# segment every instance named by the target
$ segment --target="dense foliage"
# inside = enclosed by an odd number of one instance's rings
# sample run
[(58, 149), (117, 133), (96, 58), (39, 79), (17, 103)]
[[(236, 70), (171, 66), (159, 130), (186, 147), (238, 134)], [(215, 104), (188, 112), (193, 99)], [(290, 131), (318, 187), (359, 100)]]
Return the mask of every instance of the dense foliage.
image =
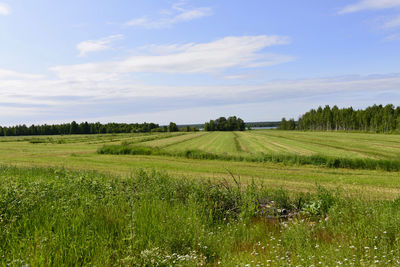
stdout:
[(165, 126), (161, 127), (157, 124), (153, 123), (134, 123), (130, 124), (124, 123), (112, 123), (102, 124), (99, 122), (93, 123), (83, 122), (78, 124), (78, 123), (74, 121), (71, 123), (48, 125), (47, 124), (41, 125), (30, 125), (32, 126), (21, 125), (9, 127), (0, 127), (0, 136), (12, 136), (35, 135), (57, 135), (80, 134), (91, 134), (114, 133), (133, 133), (137, 132), (141, 133), (150, 132), (171, 132), (178, 131), (176, 124), (171, 122), (169, 127)]
[(178, 127), (177, 126), (174, 122), (170, 122), (169, 126), (168, 127), (168, 131), (171, 132), (175, 132), (179, 131)]
[(275, 122), (246, 122), (246, 127), (269, 127), (273, 128), (275, 127), (279, 127), (281, 122), (277, 121)]
[(279, 130), (295, 130), (296, 128), (296, 124), (294, 120), (295, 119), (291, 119), (287, 121), (286, 118), (283, 118), (279, 126), (278, 127)]
[[(314, 130), (359, 131), (383, 133), (387, 133), (400, 132), (400, 107), (396, 107), (391, 104), (385, 106), (379, 105), (374, 105), (363, 110), (356, 110), (351, 107), (339, 109), (337, 106), (331, 108), (328, 104), (324, 108), (320, 107), (316, 110), (312, 109), (300, 117), (298, 122), (297, 129), (302, 130)], [(283, 118), (281, 129), (288, 130), (292, 130), (293, 122), (287, 122)], [(282, 127), (284, 123), (287, 127)]]
[(237, 130), (241, 131), (245, 130), (245, 126), (246, 128), (244, 121), (240, 118), (235, 117), (237, 116), (232, 116), (227, 119), (225, 117), (221, 117), (215, 120), (209, 120), (211, 121), (205, 123), (204, 128), (205, 131), (237, 131)]

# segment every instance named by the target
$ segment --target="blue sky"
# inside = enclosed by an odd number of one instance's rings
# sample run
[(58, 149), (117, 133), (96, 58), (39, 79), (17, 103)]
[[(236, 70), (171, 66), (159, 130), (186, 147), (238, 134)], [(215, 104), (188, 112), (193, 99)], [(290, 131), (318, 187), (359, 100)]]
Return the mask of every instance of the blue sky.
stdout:
[(326, 104), (362, 108), (375, 103), (400, 105), (400, 0), (271, 1), (267, 0), (238, 1), (228, 0), (109, 1), (99, 0), (76, 1), (23, 0), (0, 0), (0, 125), (54, 123), (73, 121), (132, 122), (150, 121), (164, 124), (173, 121), (180, 123), (197, 123), (221, 116), (237, 115), (248, 121), (268, 121), (297, 116), (311, 108)]

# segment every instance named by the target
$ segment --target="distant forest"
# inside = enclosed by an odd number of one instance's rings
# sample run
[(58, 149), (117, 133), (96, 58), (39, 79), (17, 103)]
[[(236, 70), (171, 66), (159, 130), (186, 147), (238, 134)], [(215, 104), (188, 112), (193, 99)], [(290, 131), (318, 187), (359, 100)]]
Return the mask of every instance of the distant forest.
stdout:
[(34, 125), (28, 126), (26, 124), (7, 127), (0, 127), (0, 136), (21, 136), (44, 135), (59, 135), (82, 134), (94, 134), (117, 133), (135, 133), (158, 132), (175, 132), (179, 131), (184, 132), (188, 132), (199, 131), (199, 128), (204, 128), (205, 131), (232, 131), (236, 130), (243, 131), (247, 127), (277, 127), (281, 122), (254, 122), (244, 123), (243, 119), (233, 116), (228, 118), (222, 117), (215, 120), (211, 120), (205, 124), (177, 125), (172, 122), (167, 126), (160, 126), (159, 124), (151, 123), (111, 123), (103, 124), (99, 122), (93, 123), (84, 122), (78, 123), (74, 121), (70, 123)]
[[(267, 122), (269, 121), (265, 121), (261, 122), (245, 122), (245, 126), (246, 128), (249, 127), (249, 128), (256, 127), (269, 127), (273, 128), (278, 127), (281, 123), (281, 121)], [(187, 126), (194, 128), (202, 128), (204, 129), (205, 124), (182, 124), (184, 125), (179, 125), (177, 126), (181, 129), (182, 128), (189, 127)]]
[(328, 104), (325, 108), (312, 109), (300, 117), (297, 123), (292, 119), (288, 121), (284, 118), (282, 120), (279, 129), (286, 130), (308, 130), (331, 131), (359, 131), (383, 133), (389, 133), (400, 132), (400, 108), (390, 104), (385, 106), (379, 105), (374, 105), (365, 109), (355, 110), (352, 107), (339, 109), (336, 105), (331, 108)]
[(244, 121), (240, 118), (235, 117), (237, 116), (230, 116), (232, 117), (224, 118), (226, 117), (221, 117), (215, 120), (209, 120), (211, 121), (205, 123), (204, 128), (205, 131), (235, 131), (239, 130), (240, 131), (244, 131), (246, 127)]
[[(91, 134), (114, 133), (133, 133), (138, 132), (142, 133), (149, 132), (174, 132), (179, 130), (175, 123), (171, 122), (168, 126), (164, 126), (160, 127), (158, 124), (152, 123), (134, 123), (130, 124), (122, 123), (113, 123), (101, 124), (100, 122), (94, 123), (83, 122), (78, 124), (74, 121), (71, 123), (48, 125), (47, 124), (41, 125), (30, 125), (32, 126), (21, 125), (9, 127), (0, 127), (0, 136), (12, 136), (35, 135), (57, 135), (80, 134)], [(189, 127), (182, 130), (190, 131), (195, 129)]]
[(282, 123), (279, 121), (275, 122), (247, 122), (245, 123), (246, 127), (269, 127), (273, 128), (276, 127), (280, 127), (278, 126)]

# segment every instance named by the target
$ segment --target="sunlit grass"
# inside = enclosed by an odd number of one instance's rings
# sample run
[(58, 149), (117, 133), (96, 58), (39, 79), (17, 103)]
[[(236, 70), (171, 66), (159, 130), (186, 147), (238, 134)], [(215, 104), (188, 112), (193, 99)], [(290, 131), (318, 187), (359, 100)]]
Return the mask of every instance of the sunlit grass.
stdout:
[[(363, 142), (367, 144), (380, 144), (382, 149), (375, 151), (381, 153), (387, 149), (395, 149), (399, 135), (390, 135), (346, 133), (304, 132), (272, 131), (252, 131), (229, 133), (162, 133), (128, 134), (80, 135), (64, 136), (12, 137), (0, 137), (0, 163), (30, 167), (34, 166), (53, 167), (63, 167), (76, 170), (95, 170), (108, 174), (115, 174), (126, 176), (138, 169), (155, 169), (164, 170), (173, 175), (184, 175), (193, 179), (217, 179), (227, 176), (227, 170), (241, 176), (244, 183), (253, 179), (264, 182), (272, 188), (282, 187), (295, 192), (305, 192), (312, 191), (316, 182), (330, 188), (339, 186), (351, 194), (364, 194), (376, 199), (394, 199), (400, 193), (398, 177), (398, 172), (388, 172), (381, 170), (368, 170), (339, 168), (327, 168), (323, 165), (302, 165), (271, 161), (265, 162), (237, 161), (233, 159), (254, 158), (261, 154), (264, 148), (270, 148), (269, 143), (260, 142), (271, 135), (283, 136), (305, 142), (310, 139), (329, 142)], [(193, 147), (198, 147), (199, 155), (222, 156), (230, 160), (224, 160), (218, 159), (214, 160), (194, 158), (195, 153), (190, 153), (191, 157), (185, 157), (154, 155), (142, 155), (126, 156), (97, 154), (96, 151), (105, 144), (143, 146), (143, 142), (153, 142), (155, 147), (173, 154), (176, 152), (183, 153), (187, 150), (196, 151)], [(217, 143), (221, 139), (230, 140), (231, 144), (230, 149), (237, 150), (235, 135), (242, 149), (242, 152), (226, 153), (206, 151), (213, 148), (213, 143)], [(329, 158), (330, 147), (325, 147), (320, 154)], [(276, 160), (285, 155), (267, 150), (264, 154), (277, 155)], [(373, 156), (372, 160), (397, 160), (395, 152), (392, 157), (379, 159)], [(45, 139), (47, 142), (33, 143), (29, 142), (34, 138)], [(292, 154), (294, 159), (310, 156), (301, 154)], [(354, 160), (355, 156), (347, 155), (344, 149), (345, 159)], [(165, 142), (162, 146), (159, 142)], [(350, 151), (352, 145), (348, 145)]]
[[(373, 201), (356, 196), (349, 198), (339, 191), (325, 189), (316, 185), (313, 194), (295, 193), (280, 189), (271, 189), (257, 182), (241, 185), (237, 177), (228, 181), (213, 182), (171, 177), (164, 173), (139, 171), (131, 177), (106, 176), (95, 172), (72, 172), (64, 169), (18, 168), (2, 166), (0, 170), (0, 265), (22, 266), (55, 265), (94, 265), (98, 266), (113, 265), (165, 266), (176, 265), (188, 266), (203, 265), (252, 265), (277, 266), (298, 265), (304, 266), (317, 265), (329, 266), (344, 265), (370, 266), (375, 265), (394, 265), (399, 263), (400, 231), (400, 201)], [(265, 216), (279, 211), (286, 208), (293, 216), (288, 219), (269, 218)], [(273, 210), (265, 210), (261, 204), (273, 205)]]

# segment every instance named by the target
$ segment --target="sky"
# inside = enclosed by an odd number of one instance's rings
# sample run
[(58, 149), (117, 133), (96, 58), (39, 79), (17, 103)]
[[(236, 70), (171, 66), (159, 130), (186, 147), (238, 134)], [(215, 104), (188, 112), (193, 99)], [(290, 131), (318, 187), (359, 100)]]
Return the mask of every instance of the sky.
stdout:
[(400, 0), (310, 0), (306, 1), (288, 0), (212, 0), (112, 0), (59, 0), (0, 0), (0, 125), (59, 123), (75, 121), (104, 122), (152, 122), (163, 124), (173, 121), (179, 124), (200, 123), (223, 116), (237, 115), (247, 121), (277, 121), (283, 117), (295, 118), (312, 108), (327, 105), (345, 107), (364, 108), (373, 104), (389, 104), (400, 105)]

